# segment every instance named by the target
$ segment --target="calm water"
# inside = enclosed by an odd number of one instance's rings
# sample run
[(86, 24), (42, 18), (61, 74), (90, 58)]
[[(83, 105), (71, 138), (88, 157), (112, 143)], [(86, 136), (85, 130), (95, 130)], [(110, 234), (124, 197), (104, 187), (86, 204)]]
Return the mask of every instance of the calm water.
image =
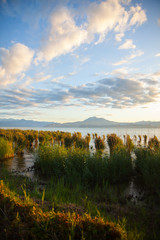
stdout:
[[(131, 136), (129, 137), (133, 137), (135, 135), (142, 135), (140, 136), (147, 135), (149, 139), (149, 137), (153, 137), (155, 134), (159, 139), (160, 137), (160, 128), (132, 128), (122, 127), (104, 128), (54, 128), (40, 127), (42, 128), (36, 127), (31, 128), (27, 127), (18, 127), (20, 128), (15, 127), (17, 129), (27, 130), (31, 129), (41, 131), (39, 130), (48, 131), (57, 131), (70, 132), (72, 133), (77, 132), (81, 132), (83, 137), (87, 135), (87, 133), (93, 134), (91, 133), (96, 133), (100, 136), (109, 134), (114, 133), (118, 135), (120, 137), (122, 137), (127, 134)], [(13, 129), (14, 127), (0, 127), (0, 128), (7, 129)]]
[[(142, 137), (142, 144), (143, 142), (143, 135), (147, 135), (149, 140), (149, 138), (154, 136), (155, 134), (160, 140), (160, 128), (60, 128), (20, 128), (18, 129), (26, 130), (31, 129), (41, 131), (39, 130), (48, 131), (61, 131), (74, 133), (75, 132), (81, 132), (83, 137), (87, 135), (87, 133), (93, 134), (91, 133), (96, 133), (100, 136), (109, 134), (114, 133), (116, 134), (123, 139), (123, 136), (128, 134), (132, 138), (133, 138), (135, 134), (136, 136), (141, 135)], [(8, 169), (12, 171), (16, 171), (20, 172), (25, 175), (32, 177), (34, 176), (34, 172), (26, 172), (25, 170), (28, 168), (33, 166), (35, 157), (35, 154), (30, 152), (25, 151), (24, 155), (20, 156), (16, 156), (13, 158), (8, 159), (3, 161), (4, 162), (0, 162), (0, 166), (4, 166)], [(90, 146), (94, 147), (94, 143), (92, 138)], [(4, 129), (8, 129), (10, 128), (6, 128)], [(13, 129), (13, 126), (12, 128), (9, 129)]]

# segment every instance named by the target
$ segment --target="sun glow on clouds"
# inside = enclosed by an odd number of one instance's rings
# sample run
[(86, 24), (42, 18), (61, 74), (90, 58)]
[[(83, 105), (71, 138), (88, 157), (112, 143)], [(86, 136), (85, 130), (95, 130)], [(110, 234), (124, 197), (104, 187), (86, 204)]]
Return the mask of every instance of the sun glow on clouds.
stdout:
[[(73, 51), (85, 43), (88, 44), (93, 41), (97, 44), (102, 43), (109, 31), (116, 31), (116, 40), (120, 42), (122, 38), (125, 34), (125, 31), (129, 30), (132, 26), (136, 27), (144, 23), (147, 19), (145, 12), (138, 4), (136, 7), (131, 7), (129, 11), (125, 10), (125, 8), (121, 5), (119, 0), (109, 0), (107, 1), (103, 1), (100, 3), (91, 3), (86, 11), (86, 22), (83, 22), (80, 26), (76, 23), (74, 14), (68, 8), (64, 7), (60, 7), (55, 10), (52, 14), (50, 18), (50, 27), (49, 32), (47, 36), (44, 41), (43, 45), (39, 51), (35, 60), (36, 65), (43, 60), (50, 61), (54, 58), (68, 53)], [(135, 44), (134, 46), (131, 39), (125, 45), (131, 48), (135, 48)], [(95, 42), (95, 37), (98, 33), (99, 39)]]
[(49, 35), (46, 40), (46, 42), (44, 46), (40, 52), (38, 54), (36, 61), (40, 61), (44, 59), (47, 61), (49, 61), (58, 56), (71, 52), (76, 48), (86, 41), (87, 37), (87, 31), (81, 27), (76, 26), (76, 24), (71, 14), (67, 8), (61, 8), (52, 13), (52, 15), (50, 19), (51, 28), (50, 29)]

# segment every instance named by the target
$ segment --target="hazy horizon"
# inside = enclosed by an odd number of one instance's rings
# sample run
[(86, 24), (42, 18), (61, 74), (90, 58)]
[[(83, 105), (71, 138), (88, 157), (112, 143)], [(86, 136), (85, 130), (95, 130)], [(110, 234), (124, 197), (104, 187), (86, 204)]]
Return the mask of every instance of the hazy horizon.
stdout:
[(8, 120), (20, 120), (31, 121), (42, 122), (46, 122), (46, 123), (50, 122), (63, 124), (66, 123), (82, 122), (84, 121), (91, 118), (103, 119), (109, 121), (119, 123), (131, 123), (144, 122), (142, 121), (147, 122), (153, 122), (157, 123), (155, 122), (160, 122), (160, 121), (152, 121), (148, 120), (136, 121), (132, 122), (134, 121), (127, 122), (123, 121), (115, 121), (109, 120), (106, 118), (99, 117), (93, 116), (92, 117), (86, 118), (82, 120), (71, 121), (67, 122), (69, 121), (65, 122), (67, 121), (61, 122), (55, 122), (54, 120), (52, 121), (47, 121), (35, 120), (31, 119), (19, 118), (20, 119), (16, 118), (0, 118), (0, 122), (2, 119), (2, 121), (7, 119)]

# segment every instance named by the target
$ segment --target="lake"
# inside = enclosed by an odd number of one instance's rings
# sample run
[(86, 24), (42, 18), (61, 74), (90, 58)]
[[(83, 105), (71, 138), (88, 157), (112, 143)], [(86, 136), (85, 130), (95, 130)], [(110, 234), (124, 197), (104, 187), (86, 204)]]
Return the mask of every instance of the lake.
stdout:
[[(122, 127), (116, 128), (45, 128), (47, 127), (41, 128), (35, 128), (21, 127), (17, 129), (27, 130), (31, 129), (41, 131), (39, 130), (48, 131), (57, 131), (70, 132), (72, 133), (77, 132), (81, 132), (83, 137), (87, 135), (87, 133), (93, 134), (91, 133), (96, 133), (100, 136), (109, 134), (114, 133), (116, 134), (124, 140), (123, 136), (128, 134), (132, 138), (136, 135), (138, 139), (138, 135), (142, 135), (142, 145), (143, 143), (143, 135), (147, 135), (149, 140), (150, 137), (157, 136), (159, 140), (160, 138), (160, 128), (128, 128)], [(20, 171), (22, 174), (27, 175), (31, 177), (35, 175), (34, 174), (33, 172), (26, 172), (25, 169), (26, 169), (33, 166), (34, 160), (34, 153), (25, 151), (24, 155), (20, 156), (15, 155), (15, 157), (13, 158), (7, 159), (2, 162), (0, 162), (0, 166), (4, 165), (7, 169), (16, 171)], [(94, 142), (92, 138), (91, 141), (90, 146), (93, 146), (94, 149)], [(7, 129), (13, 129), (13, 127), (11, 128), (6, 127), (2, 127), (0, 128)], [(107, 143), (106, 146), (107, 148)]]
[[(39, 130), (48, 131), (61, 131), (74, 133), (75, 132), (81, 132), (83, 137), (87, 135), (87, 133), (93, 134), (91, 133), (96, 133), (100, 136), (109, 134), (114, 133), (123, 138), (123, 135), (127, 135), (126, 134), (130, 135), (131, 139), (134, 135), (138, 136), (139, 135), (144, 136), (142, 135), (146, 135), (149, 137), (147, 138), (152, 137), (155, 135), (159, 138), (160, 138), (160, 128), (136, 128), (132, 127), (132, 128), (125, 127), (99, 128), (58, 128), (36, 127), (15, 127), (15, 129), (29, 130), (30, 129), (36, 130), (41, 131)], [(0, 128), (5, 129), (14, 129), (14, 127), (0, 127)]]

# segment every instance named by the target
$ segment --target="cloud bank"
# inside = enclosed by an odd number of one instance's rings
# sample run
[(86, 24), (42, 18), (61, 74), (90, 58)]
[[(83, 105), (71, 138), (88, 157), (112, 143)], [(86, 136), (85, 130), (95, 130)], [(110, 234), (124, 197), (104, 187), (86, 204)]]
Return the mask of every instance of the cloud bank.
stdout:
[(142, 74), (130, 76), (126, 72), (125, 76), (120, 77), (104, 78), (94, 82), (81, 85), (74, 86), (67, 86), (63, 88), (59, 84), (53, 86), (49, 89), (29, 89), (25, 88), (15, 89), (0, 89), (0, 102), (1, 110), (6, 109), (22, 109), (25, 107), (26, 110), (30, 108), (38, 109), (39, 108), (43, 109), (50, 108), (58, 108), (62, 106), (91, 106), (105, 108), (132, 108), (137, 106), (141, 106), (145, 105), (159, 101), (160, 94), (159, 90), (160, 84), (158, 80), (160, 76), (160, 73), (156, 72), (155, 74), (149, 75)]

